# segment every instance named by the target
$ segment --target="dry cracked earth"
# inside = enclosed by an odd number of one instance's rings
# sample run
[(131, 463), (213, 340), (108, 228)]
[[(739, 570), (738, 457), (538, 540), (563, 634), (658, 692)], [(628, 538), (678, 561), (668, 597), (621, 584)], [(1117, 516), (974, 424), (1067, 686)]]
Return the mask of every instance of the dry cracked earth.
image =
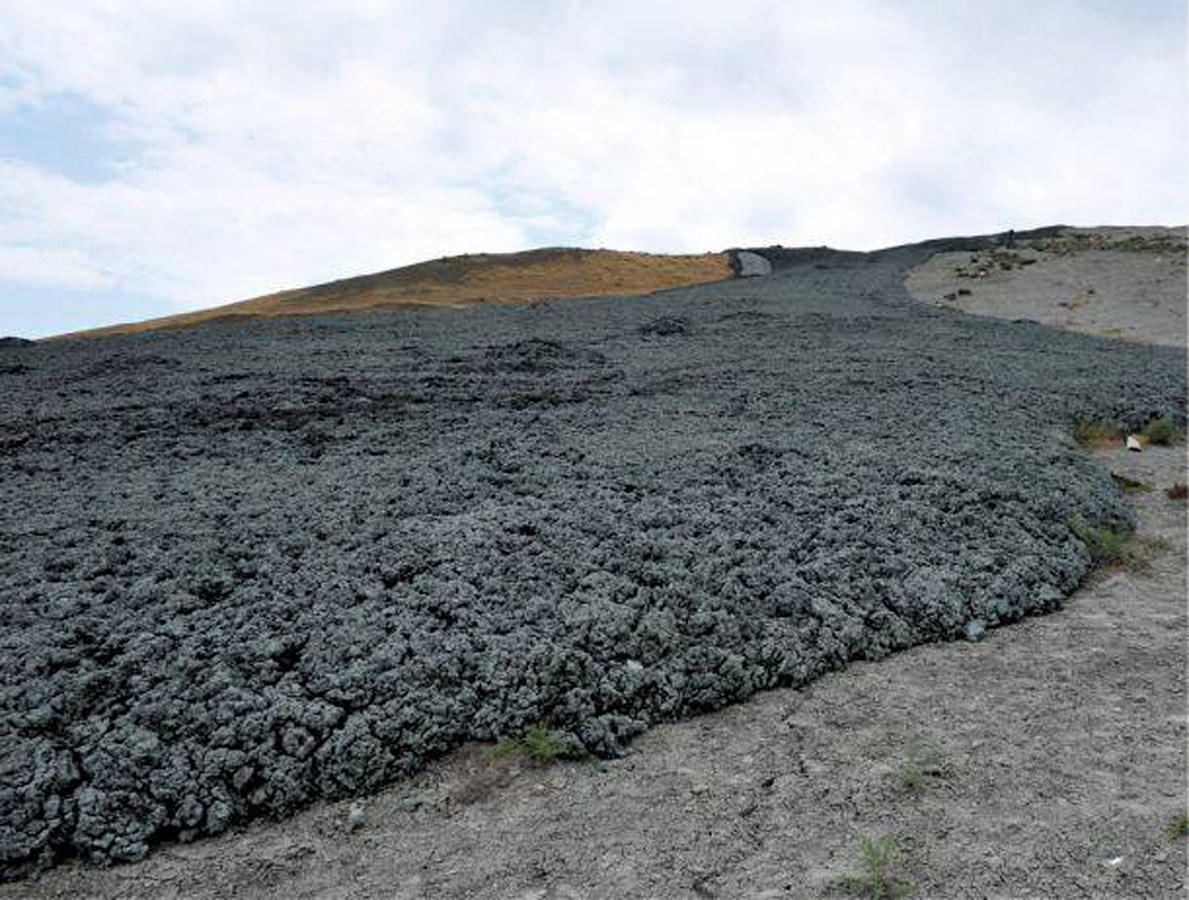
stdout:
[[(832, 897), (864, 890), (863, 840), (887, 839), (886, 881), (925, 897), (1175, 897), (1185, 893), (1185, 842), (1169, 830), (1185, 809), (1185, 506), (1164, 491), (1185, 478), (1183, 446), (1086, 451), (1068, 435), (1087, 416), (1134, 430), (1163, 415), (1184, 426), (1185, 349), (1091, 337), (920, 304), (905, 287), (942, 252), (987, 259), (1053, 252), (1069, 232), (937, 242), (870, 255), (760, 248), (775, 273), (624, 301), (219, 326), (161, 336), (5, 350), (3, 570), (1, 832), (11, 897)], [(493, 761), (478, 744), (539, 723), (588, 760), (539, 765), (519, 754)], [(1137, 528), (1128, 565), (1095, 570), (1073, 523)], [(1073, 246), (1076, 253), (1167, 253), (1161, 247)], [(1184, 297), (1166, 308), (1163, 332), (1184, 331)], [(1013, 265), (1017, 300), (1044, 263)]]

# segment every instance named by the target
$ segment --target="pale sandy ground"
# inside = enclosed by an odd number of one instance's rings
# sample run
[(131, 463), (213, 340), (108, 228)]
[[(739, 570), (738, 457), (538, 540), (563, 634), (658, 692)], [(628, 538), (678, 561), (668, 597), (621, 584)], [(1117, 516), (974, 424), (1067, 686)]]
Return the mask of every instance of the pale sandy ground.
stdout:
[[(941, 253), (912, 272), (906, 282), (916, 300), (975, 314), (1036, 321), (1077, 332), (1165, 345), (1184, 346), (1186, 330), (1186, 228), (1125, 228), (1068, 229), (1069, 240), (1022, 242), (1014, 249), (1018, 257), (1036, 262), (1004, 270), (990, 253)], [(1143, 248), (1146, 242), (1148, 249), (1109, 249), (1124, 246)], [(1164, 250), (1164, 246), (1180, 246), (1179, 252)]]
[[(1058, 613), (994, 631), (983, 642), (930, 645), (826, 677), (803, 690), (775, 690), (723, 712), (655, 729), (638, 739), (625, 759), (603, 764), (565, 763), (542, 768), (488, 762), (478, 748), (465, 748), (419, 777), (364, 801), (364, 824), (348, 828), (351, 803), (320, 804), (283, 823), (263, 823), (198, 844), (162, 847), (143, 863), (99, 871), (69, 863), (33, 882), (0, 887), (0, 898), (533, 898), (842, 897), (837, 877), (862, 871), (861, 839), (891, 834), (915, 898), (1173, 898), (1186, 896), (1186, 841), (1166, 835), (1167, 824), (1186, 810), (1186, 507), (1163, 490), (1186, 477), (1184, 445), (1131, 454), (1121, 449), (1098, 451), (1103, 465), (1154, 487), (1131, 495), (1151, 561), (1138, 570), (1110, 569), (1096, 576)], [(1180, 294), (1180, 343), (1184, 342), (1184, 292)], [(1016, 318), (1014, 294), (1003, 313)]]

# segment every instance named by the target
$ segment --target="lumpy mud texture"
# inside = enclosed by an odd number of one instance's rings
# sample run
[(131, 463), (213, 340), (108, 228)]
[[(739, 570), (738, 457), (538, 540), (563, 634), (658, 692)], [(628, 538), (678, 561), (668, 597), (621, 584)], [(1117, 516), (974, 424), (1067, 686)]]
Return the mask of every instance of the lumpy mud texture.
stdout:
[(1090, 415), (1134, 427), (1162, 414), (1184, 423), (1186, 354), (919, 306), (905, 295), (902, 273), (937, 250), (985, 248), (990, 239), (963, 239), (864, 255), (760, 248), (774, 274), (627, 300), (588, 300), (530, 307), (272, 320), (106, 340), (6, 348), (0, 372), (0, 866), (9, 879), (71, 854), (98, 862), (139, 859), (157, 841), (212, 835), (251, 817), (283, 815), (316, 798), (368, 793), (464, 741), (518, 733), (539, 721), (598, 754), (612, 755), (650, 724), (720, 707), (771, 686), (803, 683), (854, 658), (873, 659), (922, 641), (954, 639), (1056, 607), (1087, 573), (1091, 559), (1068, 523), (1124, 527), (1130, 517), (1113, 481), (1068, 438), (1071, 422)]

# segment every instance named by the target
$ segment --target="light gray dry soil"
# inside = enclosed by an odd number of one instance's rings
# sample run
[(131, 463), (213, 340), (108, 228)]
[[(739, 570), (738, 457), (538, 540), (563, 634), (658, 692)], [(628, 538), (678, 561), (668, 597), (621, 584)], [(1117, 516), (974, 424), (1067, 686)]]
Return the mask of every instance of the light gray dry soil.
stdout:
[(1064, 228), (1058, 235), (1012, 241), (1014, 246), (972, 253), (960, 251), (940, 253), (909, 273), (906, 284), (914, 299), (975, 314), (1032, 320), (1076, 332), (1169, 346), (1184, 346), (1186, 330), (1186, 228), (1105, 227), (1090, 229)]
[[(762, 250), (776, 274), (630, 301), (587, 301), (532, 308), (273, 322), (62, 346), (6, 349), (4, 418), (0, 598), (7, 621), (0, 684), (2, 844), (11, 876), (70, 852), (97, 861), (139, 858), (151, 842), (218, 833), (247, 818), (286, 814), (317, 799), (372, 793), (465, 741), (518, 732), (538, 720), (608, 757), (652, 724), (721, 707), (774, 685), (805, 685), (673, 729), (709, 729), (679, 749), (689, 764), (649, 769), (632, 794), (615, 788), (667, 729), (650, 731), (623, 761), (538, 771), (485, 799), (491, 770), (466, 777), (467, 755), (380, 796), (350, 836), (331, 805), (304, 814), (323, 842), (296, 838), (271, 866), (250, 841), (218, 864), (170, 870), (171, 860), (226, 845), (174, 845), (145, 864), (98, 874), (72, 866), (19, 889), (54, 892), (85, 876), (134, 896), (168, 895), (200, 872), (249, 893), (253, 877), (316, 896), (512, 896), (533, 891), (680, 896), (826, 884), (846, 861), (826, 811), (848, 820), (848, 857), (874, 806), (905, 815), (936, 794), (896, 799), (910, 744), (918, 743), (928, 788), (990, 777), (995, 728), (1018, 739), (1027, 710), (1047, 727), (1062, 714), (1052, 696), (1018, 696), (1019, 682), (1060, 661), (1016, 651), (1033, 622), (981, 643), (927, 647), (813, 683), (828, 670), (925, 641), (953, 638), (1054, 608), (1089, 572), (1088, 554), (1068, 523), (1127, 524), (1133, 516), (1107, 472), (1070, 443), (1067, 427), (1080, 414), (1136, 425), (1165, 413), (1184, 423), (1184, 351), (1112, 342), (919, 307), (905, 295), (902, 274), (940, 248), (987, 249), (987, 239), (870, 254)], [(952, 655), (956, 701), (991, 738), (966, 746), (972, 724), (934, 722), (938, 684), (887, 691), (918, 653)], [(994, 775), (1006, 809), (1037, 782), (1074, 807), (1049, 770), (1063, 748), (1038, 747)], [(1142, 781), (1142, 824), (1175, 814), (1183, 770)], [(1171, 844), (1162, 861), (1109, 865), (1154, 897), (1184, 852)], [(1183, 710), (1149, 729), (1160, 765), (1182, 764)], [(1042, 882), (1061, 853), (1082, 861), (1087, 837), (1069, 808), (1078, 849), (1021, 844)], [(906, 841), (906, 864), (919, 879), (985, 885), (985, 864), (958, 881)], [(853, 693), (867, 671), (874, 695), (812, 707), (831, 684)], [(999, 674), (981, 687), (960, 679), (984, 653)], [(681, 801), (679, 816), (640, 818), (665, 802), (666, 790)], [(770, 704), (811, 705), (801, 727)], [(705, 800), (750, 798), (733, 819)], [(1183, 589), (1164, 628), (1183, 636)], [(884, 748), (887, 769), (844, 765)], [(607, 857), (594, 868), (574, 857), (602, 847)], [(1072, 642), (1064, 665), (1080, 665), (1087, 648)], [(1152, 661), (1160, 672), (1180, 671), (1166, 651)], [(523, 800), (539, 787), (544, 821)], [(1071, 752), (1094, 749), (1068, 728)], [(1165, 709), (1183, 681), (1150, 702)], [(779, 747), (787, 728), (800, 750)]]

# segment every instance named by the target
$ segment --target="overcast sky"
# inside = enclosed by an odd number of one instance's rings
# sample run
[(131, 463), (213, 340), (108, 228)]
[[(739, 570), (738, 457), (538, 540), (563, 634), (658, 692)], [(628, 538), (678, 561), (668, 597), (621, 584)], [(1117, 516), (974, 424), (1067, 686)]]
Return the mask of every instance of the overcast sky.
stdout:
[(1188, 217), (1184, 0), (869, 0), (735, 0), (731, 2), (358, 0), (0, 0), (0, 333), (33, 336), (160, 315), (450, 254), (561, 245), (685, 252), (774, 243), (867, 249), (931, 237), (1052, 224), (1182, 224)]

